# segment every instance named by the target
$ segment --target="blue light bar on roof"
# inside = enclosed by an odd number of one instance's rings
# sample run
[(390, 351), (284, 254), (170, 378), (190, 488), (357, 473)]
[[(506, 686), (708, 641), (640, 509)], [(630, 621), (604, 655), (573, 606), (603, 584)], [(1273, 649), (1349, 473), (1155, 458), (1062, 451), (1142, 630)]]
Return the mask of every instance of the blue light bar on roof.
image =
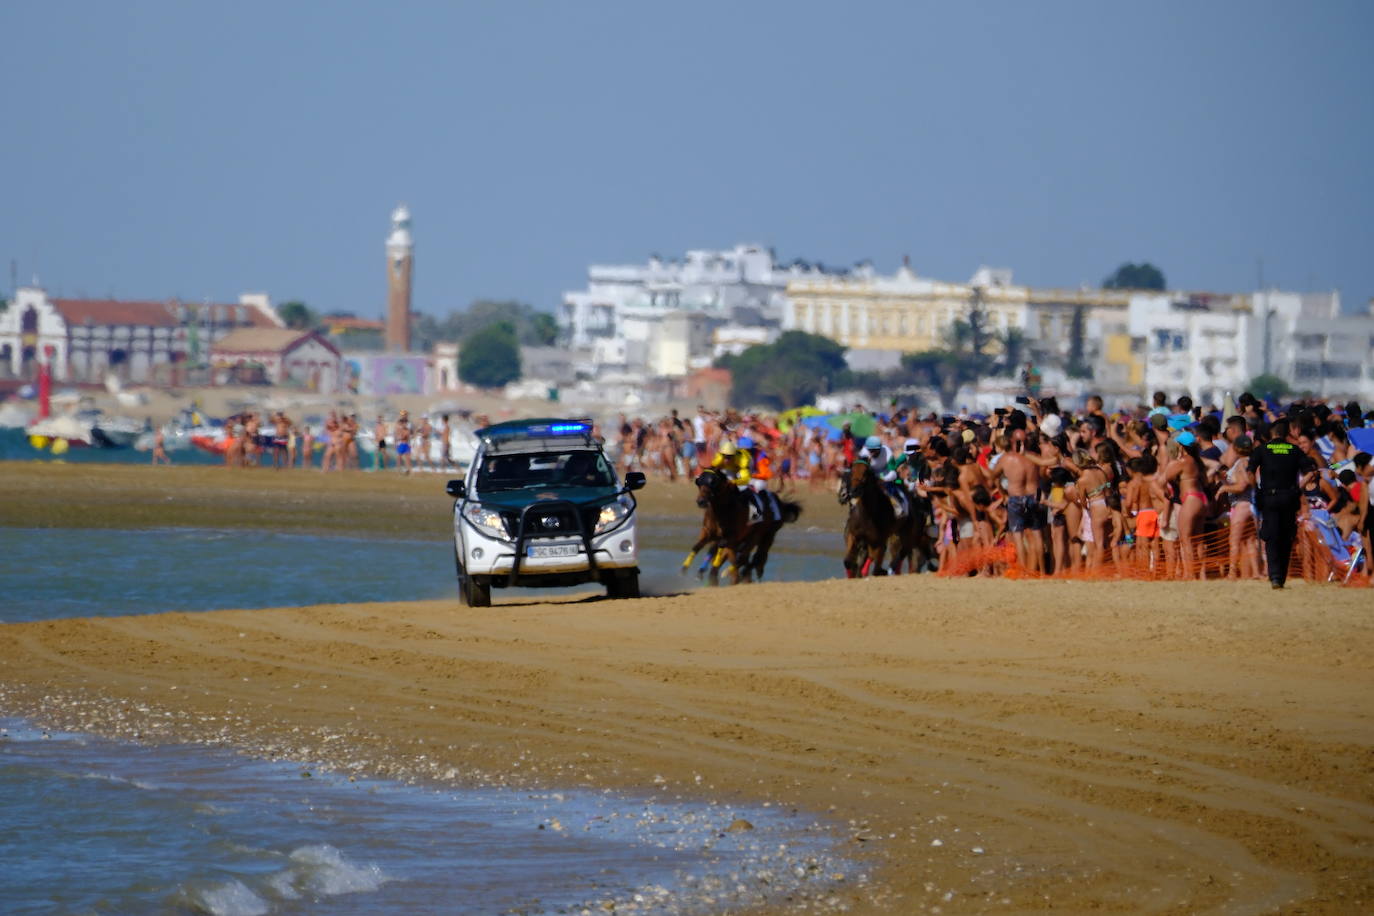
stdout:
[(485, 437), (499, 439), (538, 438), (572, 436), (585, 436), (591, 433), (592, 423), (584, 421), (558, 421), (526, 423), (511, 422), (497, 425), (481, 432)]

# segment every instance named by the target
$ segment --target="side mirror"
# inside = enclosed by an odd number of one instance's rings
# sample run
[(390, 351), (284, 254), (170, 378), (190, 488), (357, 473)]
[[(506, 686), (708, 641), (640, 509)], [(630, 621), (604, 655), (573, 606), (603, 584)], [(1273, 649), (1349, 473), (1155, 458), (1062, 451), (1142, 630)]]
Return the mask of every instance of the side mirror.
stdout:
[(625, 489), (631, 491), (642, 489), (646, 484), (646, 475), (642, 472), (636, 471), (626, 472), (625, 481)]
[(465, 485), (463, 480), (449, 480), (446, 485), (446, 493), (457, 500), (465, 497)]

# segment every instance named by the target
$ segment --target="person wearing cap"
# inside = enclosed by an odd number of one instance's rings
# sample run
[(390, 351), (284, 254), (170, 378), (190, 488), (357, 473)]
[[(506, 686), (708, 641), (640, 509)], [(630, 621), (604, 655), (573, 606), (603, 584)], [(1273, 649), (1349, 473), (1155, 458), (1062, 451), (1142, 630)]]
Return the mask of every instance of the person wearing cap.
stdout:
[(1285, 585), (1297, 530), (1297, 515), (1301, 498), (1299, 480), (1301, 475), (1315, 468), (1315, 464), (1289, 440), (1289, 422), (1281, 418), (1270, 427), (1270, 439), (1252, 452), (1245, 465), (1251, 474), (1258, 472), (1257, 504), (1261, 519), (1259, 536), (1264, 542), (1270, 582), (1273, 589), (1282, 589)]
[(748, 484), (750, 477), (750, 467), (751, 457), (747, 450), (741, 450), (734, 442), (727, 438), (722, 438), (716, 454), (710, 462), (710, 467), (723, 473), (733, 482), (742, 488)]
[(775, 521), (781, 521), (781, 507), (777, 500), (764, 494), (767, 490), (767, 481), (772, 478), (771, 460), (763, 446), (746, 435), (739, 439), (739, 451), (748, 455), (748, 486), (755, 504), (761, 514), (773, 515)]
[(870, 435), (865, 441), (862, 455), (855, 460), (865, 460), (882, 481), (889, 495), (894, 502), (896, 514), (900, 519), (909, 513), (909, 494), (898, 480), (899, 470), (908, 460), (907, 453), (894, 457), (891, 451), (878, 435)]

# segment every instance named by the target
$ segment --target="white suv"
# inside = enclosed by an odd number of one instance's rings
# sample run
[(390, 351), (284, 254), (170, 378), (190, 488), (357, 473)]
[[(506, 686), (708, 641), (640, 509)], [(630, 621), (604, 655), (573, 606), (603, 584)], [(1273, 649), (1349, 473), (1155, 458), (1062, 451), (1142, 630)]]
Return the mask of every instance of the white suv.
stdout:
[(591, 422), (577, 420), (537, 419), (497, 424), (477, 431), (478, 447), (465, 480), (449, 480), (446, 491), (455, 498), (454, 519), (455, 565), (462, 597), (470, 607), (489, 607), (491, 587), (555, 587), (601, 582), (612, 598), (639, 597), (635, 501), (632, 492), (645, 486), (643, 473), (627, 472), (623, 487), (616, 480), (612, 465), (591, 435)]

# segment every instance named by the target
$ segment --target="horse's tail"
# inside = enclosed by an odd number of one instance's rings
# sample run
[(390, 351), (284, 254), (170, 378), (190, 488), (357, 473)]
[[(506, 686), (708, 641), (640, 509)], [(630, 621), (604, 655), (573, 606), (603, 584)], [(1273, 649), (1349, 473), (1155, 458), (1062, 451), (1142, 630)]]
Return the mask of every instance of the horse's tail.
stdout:
[(798, 502), (781, 499), (779, 500), (781, 516), (783, 523), (795, 523), (800, 518), (802, 511), (802, 505)]

